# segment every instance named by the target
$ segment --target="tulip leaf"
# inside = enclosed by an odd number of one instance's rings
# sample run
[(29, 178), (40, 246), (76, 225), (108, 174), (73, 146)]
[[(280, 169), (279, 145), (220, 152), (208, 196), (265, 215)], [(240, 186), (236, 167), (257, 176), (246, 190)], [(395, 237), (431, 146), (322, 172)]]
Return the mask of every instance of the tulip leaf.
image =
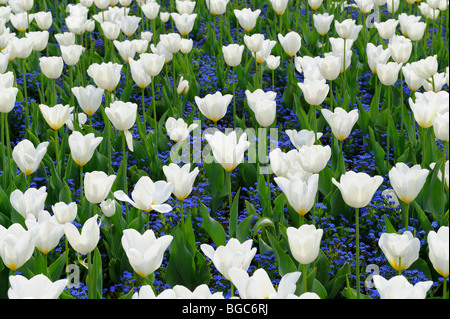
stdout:
[(276, 258), (278, 265), (278, 269), (281, 276), (284, 276), (285, 274), (297, 271), (297, 269), (293, 260), (289, 256), (280, 246), (278, 242), (274, 236), (269, 233), (267, 233), (268, 239), (269, 239), (270, 245), (276, 257)]
[(49, 265), (48, 270), (49, 278), (53, 281), (60, 279), (62, 271), (64, 268), (67, 256), (67, 252), (64, 252), (52, 263)]
[(225, 245), (226, 244), (226, 240), (225, 231), (220, 223), (215, 220), (210, 216), (209, 209), (203, 204), (201, 204), (201, 210), (203, 219), (202, 223), (202, 227), (206, 230), (212, 240), (215, 244), (217, 246)]
[(328, 293), (328, 298), (333, 299), (338, 293), (344, 283), (345, 283), (347, 275), (351, 274), (350, 273), (350, 267), (348, 263), (345, 263), (327, 284), (326, 289)]
[(237, 226), (236, 233), (236, 238), (242, 243), (247, 240), (251, 229), (251, 225), (254, 215), (251, 215), (247, 217)]
[(422, 208), (418, 205), (416, 201), (413, 201), (412, 203), (417, 213), (421, 226), (427, 233), (433, 229), (431, 224)]
[(388, 233), (397, 233), (397, 231), (390, 221), (387, 215), (383, 216), (385, 217), (385, 230), (386, 228), (385, 232)]
[(236, 235), (236, 231), (238, 224), (239, 203), (240, 195), (240, 188), (236, 193), (232, 202), (230, 213), (229, 224), (229, 237), (233, 239)]

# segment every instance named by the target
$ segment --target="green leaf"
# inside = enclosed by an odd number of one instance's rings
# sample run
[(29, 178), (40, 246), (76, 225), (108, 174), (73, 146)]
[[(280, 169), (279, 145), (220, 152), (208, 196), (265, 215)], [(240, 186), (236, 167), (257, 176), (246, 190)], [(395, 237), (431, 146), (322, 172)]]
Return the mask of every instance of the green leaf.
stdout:
[(297, 269), (294, 262), (284, 250), (283, 251), (275, 237), (269, 233), (267, 233), (268, 238), (271, 246), (275, 254), (278, 265), (279, 272), (281, 276), (284, 276), (285, 274), (297, 271)]
[(236, 238), (242, 243), (247, 240), (248, 236), (250, 232), (251, 224), (253, 219), (253, 215), (251, 215), (247, 217), (237, 226), (236, 234)]
[(397, 233), (397, 231), (390, 221), (387, 215), (385, 215), (385, 223), (386, 233)]
[(240, 188), (236, 193), (234, 199), (233, 198), (231, 209), (229, 223), (229, 237), (232, 238), (236, 237), (236, 229), (238, 225), (238, 218), (239, 206), (240, 192)]
[(203, 219), (202, 223), (202, 227), (205, 229), (216, 246), (226, 245), (226, 240), (225, 231), (220, 223), (215, 220), (210, 216), (209, 209), (203, 204), (201, 204), (201, 210)]
[(59, 280), (61, 276), (62, 271), (64, 268), (67, 256), (67, 252), (64, 252), (48, 267), (48, 270), (49, 278), (53, 281)]

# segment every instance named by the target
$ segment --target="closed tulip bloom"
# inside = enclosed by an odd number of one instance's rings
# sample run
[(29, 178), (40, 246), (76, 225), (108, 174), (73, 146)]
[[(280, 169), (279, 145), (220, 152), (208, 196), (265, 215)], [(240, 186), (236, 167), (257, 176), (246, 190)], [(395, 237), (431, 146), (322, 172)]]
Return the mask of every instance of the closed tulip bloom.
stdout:
[(308, 3), (311, 8), (311, 9), (315, 11), (316, 10), (322, 5), (323, 1), (324, 0), (308, 0)]
[(109, 193), (114, 182), (116, 178), (116, 175), (110, 175), (108, 176), (105, 172), (101, 171), (93, 171), (85, 174), (84, 179), (84, 188), (85, 196), (88, 201), (93, 204), (98, 204), (105, 200)]
[(437, 73), (433, 75), (430, 79), (424, 81), (423, 84), (423, 88), (427, 91), (432, 91), (437, 93), (438, 92), (442, 90), (442, 88), (446, 83), (446, 76), (445, 72), (440, 72), (442, 73)]
[(383, 233), (380, 237), (378, 244), (380, 248), (383, 252), (386, 258), (391, 265), (395, 270), (406, 270), (413, 263), (419, 258), (420, 243), (419, 239), (414, 237), (410, 231), (406, 231), (402, 234), (392, 233)]
[(25, 264), (31, 257), (35, 249), (35, 245), (34, 232), (25, 230), (21, 224), (17, 223), (13, 223), (8, 229), (1, 225), (0, 226), (0, 256), (4, 265), (13, 271), (15, 271)]
[(69, 147), (71, 152), (71, 156), (75, 163), (80, 166), (84, 166), (92, 157), (95, 150), (100, 143), (103, 139), (103, 137), (95, 137), (94, 133), (89, 133), (83, 136), (79, 131), (73, 131), (68, 139)]
[(294, 294), (297, 287), (297, 282), (301, 275), (301, 272), (293, 272), (285, 274), (281, 279), (278, 285), (278, 289), (276, 290), (273, 285), (272, 280), (263, 268), (259, 268), (250, 276), (247, 271), (237, 268), (233, 268), (229, 270), (231, 281), (239, 292), (240, 299), (285, 299)]
[(278, 68), (280, 64), (280, 56), (269, 55), (266, 59), (266, 62), (267, 66), (270, 70), (274, 70)]
[(335, 80), (339, 76), (341, 69), (340, 64), (341, 66), (341, 58), (338, 56), (329, 54), (319, 60), (318, 65), (321, 74), (326, 80), (331, 81)]
[(108, 0), (94, 0), (94, 3), (97, 8), (101, 10), (103, 10), (107, 8), (110, 4), (110, 1)]
[(271, 55), (271, 52), (273, 48), (276, 44), (278, 42), (268, 39), (266, 40), (264, 40), (262, 45), (261, 50), (258, 51), (254, 53), (252, 53), (252, 55), (255, 59), (256, 63), (261, 64), (265, 62), (267, 58)]
[(251, 143), (247, 141), (247, 136), (245, 132), (240, 136), (239, 141), (236, 141), (236, 133), (237, 132), (233, 131), (227, 135), (217, 130), (213, 135), (209, 134), (206, 134), (205, 138), (212, 150), (215, 159), (226, 171), (230, 172), (236, 168), (244, 159), (244, 154), (247, 150)]
[(0, 112), (3, 113), (8, 113), (14, 108), (18, 91), (18, 88), (14, 87), (4, 88), (6, 87), (0, 87)]
[(164, 34), (160, 35), (160, 41), (165, 48), (171, 53), (174, 54), (178, 52), (180, 50), (181, 46), (181, 38), (180, 34), (176, 33), (170, 33), (168, 34)]
[(51, 27), (53, 20), (51, 11), (45, 11), (47, 12), (41, 11), (40, 12), (34, 13), (34, 20), (37, 24), (38, 26), (41, 30), (47, 30)]
[(53, 34), (57, 42), (60, 46), (63, 45), (67, 46), (70, 45), (74, 45), (75, 43), (75, 34), (71, 32), (65, 32), (61, 33)]
[(261, 100), (257, 103), (255, 105), (249, 104), (250, 108), (251, 108), (255, 115), (255, 117), (259, 125), (263, 127), (269, 127), (274, 122), (276, 115), (276, 102), (268, 99), (264, 99), (266, 100)]
[(140, 59), (145, 72), (150, 76), (153, 77), (159, 75), (164, 65), (165, 61), (165, 60), (164, 56), (152, 53), (144, 53), (140, 55)]
[(414, 70), (418, 76), (426, 80), (431, 78), (432, 77), (437, 73), (438, 69), (437, 55), (433, 55), (435, 56), (428, 56), (427, 58), (419, 60), (419, 61), (412, 62), (411, 64)]
[(175, 23), (177, 29), (182, 36), (186, 36), (192, 31), (195, 21), (198, 15), (194, 13), (190, 14), (186, 13), (181, 14), (174, 12), (171, 15), (171, 16)]
[(405, 27), (405, 33), (407, 34), (408, 38), (412, 40), (413, 41), (419, 41), (423, 38), (427, 23), (420, 21), (415, 21), (413, 22), (407, 23)]
[(106, 217), (111, 217), (115, 214), (116, 210), (116, 204), (115, 200), (111, 199), (107, 199), (103, 201), (102, 201), (99, 206), (100, 206), (101, 210)]
[(121, 78), (121, 70), (123, 65), (115, 63), (110, 62), (106, 63), (104, 62), (100, 64), (94, 63), (89, 66), (87, 70), (87, 74), (92, 78), (97, 86), (109, 92), (113, 92)]
[(137, 114), (137, 104), (132, 102), (125, 102), (118, 100), (111, 103), (109, 107), (105, 108), (105, 112), (108, 118), (117, 130), (124, 132), (128, 148), (133, 152), (133, 145), (132, 136), (129, 131), (135, 123)]
[[(9, 62), (9, 53), (0, 53), (0, 74), (4, 74), (8, 66)], [(1, 44), (0, 46), (1, 48)]]
[(434, 268), (439, 274), (445, 278), (449, 276), (449, 226), (441, 226), (437, 232), (433, 231), (428, 232), (427, 239), (429, 250), (428, 256)]
[(230, 0), (207, 0), (206, 3), (207, 6), (209, 10), (212, 15), (221, 15), (225, 13), (227, 5), (229, 1)]
[(422, 169), (420, 165), (415, 165), (410, 168), (404, 163), (398, 162), (389, 172), (389, 176), (391, 184), (399, 199), (408, 204), (412, 202), (418, 195), (423, 187), (426, 181), (429, 171), (428, 169)]
[(47, 78), (52, 79), (56, 79), (60, 77), (62, 72), (63, 66), (64, 65), (62, 57), (42, 57), (38, 60), (40, 61), (40, 66), (41, 70)]
[(29, 26), (29, 24), (33, 19), (32, 15), (31, 17), (25, 12), (19, 12), (21, 13), (11, 14), (10, 17), (10, 21), (14, 28), (21, 32), (23, 32), (27, 30)]
[(395, 34), (396, 29), (399, 23), (399, 20), (395, 19), (388, 19), (388, 20), (381, 22), (374, 22), (374, 25), (378, 32), (378, 33), (382, 39), (388, 40), (394, 36)]
[(234, 9), (233, 11), (238, 21), (240, 26), (247, 32), (249, 32), (255, 27), (257, 18), (258, 18), (261, 12), (262, 11), (258, 9), (254, 11), (248, 8), (244, 8), (240, 10)]
[(272, 91), (265, 91), (261, 89), (256, 89), (255, 91), (251, 92), (248, 90), (245, 91), (246, 99), (247, 97), (247, 102), (249, 106), (251, 109), (256, 108), (258, 104), (265, 100), (271, 101), (275, 101), (277, 94), (276, 92)]
[(12, 156), (16, 164), (23, 173), (28, 176), (35, 172), (38, 168), (42, 160), (46, 153), (49, 142), (42, 142), (35, 148), (31, 141), (25, 139), (16, 144), (12, 152)]
[(318, 33), (322, 36), (326, 35), (329, 32), (331, 24), (334, 18), (334, 15), (329, 15), (328, 13), (324, 13), (322, 14), (313, 14), (313, 16), (314, 26)]
[(187, 93), (189, 89), (189, 82), (183, 78), (183, 76), (182, 75), (177, 86), (177, 88), (176, 90), (178, 95), (183, 95)]
[(380, 81), (383, 85), (388, 86), (394, 85), (397, 82), (398, 78), (398, 74), (403, 64), (402, 63), (392, 62), (388, 62), (387, 64), (377, 63), (377, 74)]
[(304, 216), (310, 211), (314, 204), (316, 194), (318, 189), (319, 174), (312, 174), (306, 182), (297, 177), (293, 177), (289, 179), (282, 177), (275, 177), (275, 181), (276, 183), (287, 197), (289, 203), (292, 207), (299, 215)]
[(140, 17), (128, 15), (124, 15), (120, 21), (120, 26), (122, 31), (125, 36), (129, 37), (133, 36), (133, 35), (139, 26), (139, 22), (142, 21)]
[(119, 24), (115, 22), (105, 21), (100, 24), (101, 28), (103, 31), (104, 35), (108, 40), (112, 40), (112, 41), (117, 39), (120, 33), (121, 29)]
[(142, 277), (144, 278), (150, 275), (161, 266), (164, 254), (166, 250), (174, 238), (170, 235), (166, 235), (156, 238), (154, 232), (150, 229), (141, 234), (136, 229), (124, 229), (121, 241), (122, 246), (134, 271)]
[(34, 231), (35, 235), (35, 245), (42, 253), (47, 254), (52, 250), (59, 244), (60, 240), (64, 234), (64, 228), (61, 224), (56, 221), (55, 217), (50, 215), (48, 211), (43, 210), (39, 212), (37, 220), (33, 215), (29, 215), (25, 221), (25, 223), (29, 231)]
[(71, 32), (78, 35), (82, 35), (85, 31), (85, 28), (87, 20), (86, 16), (82, 16), (70, 15), (66, 17), (65, 22), (68, 29)]
[(291, 57), (295, 56), (300, 49), (301, 45), (301, 39), (300, 35), (296, 32), (295, 31), (291, 31), (284, 36), (282, 34), (278, 34), (278, 39), (284, 50), (286, 54), (290, 56)]
[(212, 293), (209, 287), (205, 284), (202, 284), (198, 286), (192, 291), (188, 288), (182, 285), (175, 285), (172, 290), (175, 294), (175, 299), (203, 299), (201, 300), (208, 299), (224, 299), (223, 293), (222, 292), (218, 292)]
[(142, 60), (138, 59), (140, 60), (129, 59), (129, 64), (131, 72), (132, 77), (134, 81), (139, 88), (144, 89), (151, 83), (152, 79), (152, 77), (146, 73), (143, 67), (143, 65)]
[(388, 12), (392, 14), (396, 12), (398, 9), (400, 2), (400, 0), (389, 0), (385, 3), (387, 4), (387, 8)]
[(9, 49), (8, 54), (9, 52), (9, 60), (12, 61), (17, 58), (24, 59), (28, 58), (30, 55), (33, 49), (33, 42), (32, 40), (25, 37), (23, 38), (19, 38), (13, 37), (8, 43), (7, 49)]
[(92, 116), (96, 112), (100, 106), (102, 102), (104, 91), (104, 89), (98, 88), (92, 85), (88, 85), (85, 87), (73, 87), (71, 90), (75, 96), (80, 107), (88, 116)]
[(348, 112), (341, 107), (337, 107), (333, 112), (327, 109), (322, 109), (321, 111), (325, 119), (330, 126), (334, 135), (338, 140), (342, 141), (347, 138), (350, 134), (354, 125), (355, 125), (359, 117), (359, 113), (357, 109), (352, 110)]
[[(154, 44), (150, 44), (150, 48), (153, 54), (156, 54), (164, 57), (164, 64), (166, 64), (173, 60), (173, 53), (170, 52), (165, 46), (161, 40), (156, 46)], [(181, 50), (181, 39), (180, 42), (180, 47), (179, 47)]]
[(66, 105), (58, 104), (53, 107), (48, 106), (40, 103), (39, 107), (47, 123), (53, 130), (57, 130), (63, 126), (69, 117), (70, 113), (70, 106)]
[(150, 20), (154, 20), (158, 15), (160, 7), (160, 5), (156, 2), (149, 1), (144, 4), (141, 5), (142, 12), (143, 12), (146, 18)]
[(77, 215), (77, 204), (74, 202), (67, 204), (63, 202), (58, 202), (52, 205), (52, 211), (54, 215), (57, 222), (61, 224), (70, 223), (72, 223), (75, 219)]
[(409, 63), (408, 63), (402, 67), (402, 69), (403, 77), (409, 89), (413, 92), (415, 92), (420, 89), (423, 85), (425, 81), (424, 79), (420, 77), (415, 73), (411, 64)]
[(180, 50), (183, 54), (187, 54), (191, 52), (193, 45), (193, 40), (191, 39), (182, 38), (180, 42)]
[(85, 255), (93, 251), (96, 247), (98, 243), (100, 235), (100, 223), (97, 222), (98, 216), (97, 214), (87, 220), (82, 227), (81, 233), (74, 224), (70, 223), (64, 224), (64, 231), (67, 239), (72, 248), (77, 252), (81, 254)]
[(181, 14), (186, 13), (191, 14), (193, 11), (195, 7), (196, 3), (195, 1), (188, 1), (180, 0), (176, 0), (176, 8), (178, 12), (179, 13)]
[(259, 33), (254, 33), (256, 34), (250, 35), (252, 36), (244, 35), (244, 41), (245, 45), (249, 51), (255, 53), (261, 50), (265, 37), (263, 34)]
[(141, 54), (146, 52), (148, 48), (149, 44), (149, 40), (145, 39), (133, 39), (131, 41), (134, 47), (135, 47), (136, 53)]
[(24, 35), (28, 38), (32, 40), (33, 44), (32, 49), (35, 51), (40, 52), (44, 50), (47, 46), (49, 37), (49, 32), (46, 30), (42, 31), (36, 31), (28, 32)]
[(10, 287), (8, 290), (8, 299), (58, 299), (63, 291), (66, 287), (68, 283), (68, 279), (61, 279), (53, 282), (46, 276), (42, 274), (38, 274), (29, 279), (21, 275), (9, 276)]
[(318, 173), (323, 170), (326, 166), (331, 156), (331, 149), (329, 145), (321, 146), (323, 145), (313, 145), (309, 146), (305, 145), (298, 150), (299, 154), (300, 162), (302, 166), (307, 172), (314, 173)]
[(318, 256), (320, 249), (320, 245), (323, 233), (323, 229), (316, 229), (315, 225), (310, 225), (304, 224), (298, 228), (292, 227), (288, 227), (286, 231), (288, 237), (289, 247), (291, 252), (293, 256), (299, 263), (304, 265), (312, 263)]
[(434, 118), (438, 112), (441, 104), (439, 99), (438, 94), (430, 91), (422, 93), (416, 92), (416, 100), (414, 101), (409, 97), (409, 106), (413, 112), (414, 118), (419, 125), (423, 128), (428, 128), (432, 126)]
[(282, 15), (285, 11), (287, 7), (289, 0), (270, 0), (273, 9), (278, 15)]
[[(316, 141), (315, 138), (315, 132), (310, 130), (303, 129), (299, 131), (293, 130), (286, 130), (285, 132), (296, 149), (300, 149), (303, 146), (310, 146), (314, 145)], [(323, 134), (324, 133), (318, 132), (317, 135), (317, 139), (321, 139), (320, 138)]]
[(347, 39), (351, 37), (353, 31), (355, 27), (356, 29), (356, 21), (352, 19), (346, 19), (341, 22), (340, 22), (336, 20), (335, 23), (335, 28), (340, 38)]
[(303, 180), (308, 180), (312, 173), (306, 171), (301, 164), (300, 159), (299, 153), (297, 149), (291, 150), (286, 153), (282, 152), (278, 147), (274, 150), (270, 151), (269, 156), (270, 163), (270, 167), (274, 174), (278, 177), (284, 177), (288, 179), (292, 179), (293, 177), (297, 177)]
[(201, 113), (213, 122), (217, 122), (225, 116), (228, 107), (234, 95), (228, 94), (224, 95), (219, 91), (213, 94), (207, 94), (203, 99), (195, 95), (195, 101)]
[(242, 243), (235, 238), (230, 238), (225, 246), (221, 245), (215, 249), (210, 245), (201, 243), (200, 248), (205, 255), (210, 259), (216, 268), (227, 280), (231, 280), (229, 274), (229, 269), (236, 268), (247, 271), (258, 249), (252, 247), (252, 240), (247, 240)]
[(332, 177), (332, 182), (338, 187), (341, 192), (343, 198), (347, 205), (351, 207), (357, 208), (361, 208), (367, 206), (370, 202), (375, 192), (381, 184), (383, 182), (383, 178), (380, 176), (376, 176), (372, 177), (366, 173), (360, 172), (349, 171), (340, 176), (340, 182), (338, 182)]
[(358, 7), (363, 14), (367, 14), (368, 13), (373, 9), (374, 5), (373, 0), (355, 0), (355, 2)]
[(444, 113), (436, 113), (432, 123), (433, 123), (433, 130), (437, 139), (447, 142), (449, 142), (449, 113), (448, 111)]
[(223, 55), (225, 61), (228, 66), (233, 67), (240, 65), (242, 59), (242, 55), (244, 50), (244, 45), (232, 44), (228, 44), (230, 45), (224, 46), (222, 48)]
[(427, 281), (419, 282), (414, 285), (410, 284), (407, 279), (403, 276), (399, 275), (392, 278), (388, 280), (379, 275), (374, 275), (373, 280), (376, 288), (380, 296), (380, 299), (425, 299), (428, 291), (431, 287), (433, 283), (432, 281)]
[(183, 200), (188, 197), (192, 190), (192, 188), (199, 171), (198, 167), (195, 167), (191, 172), (189, 162), (181, 167), (173, 163), (170, 164), (163, 166), (163, 171), (166, 177), (167, 181), (173, 185), (173, 190), (172, 192), (175, 197), (180, 200)]
[(85, 49), (84, 48), (83, 46), (79, 45), (72, 45), (68, 46), (60, 46), (62, 57), (66, 65), (71, 66), (76, 65)]
[(323, 103), (328, 94), (329, 90), (329, 85), (327, 84), (325, 79), (321, 80), (311, 80), (305, 79), (303, 83), (298, 83), (298, 85), (302, 91), (304, 95), (306, 102), (311, 105), (319, 105)]
[(161, 213), (167, 213), (173, 209), (170, 205), (165, 203), (169, 198), (174, 188), (172, 184), (162, 180), (154, 182), (147, 176), (143, 176), (137, 182), (131, 194), (133, 199), (130, 198), (121, 190), (114, 192), (114, 197), (118, 200), (127, 202), (139, 209), (146, 212), (149, 212), (154, 210)]
[(198, 127), (198, 124), (192, 124), (188, 126), (186, 122), (181, 118), (180, 119), (176, 119), (172, 117), (169, 117), (166, 121), (165, 126), (170, 139), (178, 143), (186, 139), (189, 135), (189, 133)]
[(128, 63), (130, 59), (133, 59), (136, 54), (136, 50), (134, 45), (130, 40), (126, 40), (122, 41), (114, 40), (113, 43), (119, 54), (124, 61)]
[(388, 49), (390, 50), (392, 59), (396, 62), (399, 63), (404, 63), (408, 62), (409, 59), (412, 51), (412, 44), (411, 40), (404, 37), (404, 36), (399, 35), (395, 35), (389, 39)]

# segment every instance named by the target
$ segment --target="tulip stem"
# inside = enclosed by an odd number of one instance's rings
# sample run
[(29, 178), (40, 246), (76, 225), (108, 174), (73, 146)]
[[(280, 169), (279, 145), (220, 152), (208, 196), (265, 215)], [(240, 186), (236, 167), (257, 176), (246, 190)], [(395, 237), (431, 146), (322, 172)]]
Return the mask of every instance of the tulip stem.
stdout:
[(405, 216), (404, 214), (405, 222), (405, 231), (407, 231), (409, 226), (409, 203), (406, 203), (405, 208)]
[(92, 274), (91, 257), (91, 253), (90, 251), (87, 255), (88, 261), (88, 299), (93, 299), (93, 291), (92, 278)]
[(443, 277), (443, 299), (448, 299), (447, 292), (447, 277)]
[(183, 200), (180, 199), (179, 201), (180, 203), (180, 212), (181, 224), (184, 224), (184, 205)]
[(229, 171), (228, 174), (228, 193), (229, 201), (230, 215), (231, 217), (232, 203), (232, 197), (231, 188), (232, 190), (231, 183), (231, 171)]
[(445, 215), (445, 201), (446, 197), (445, 192), (445, 170), (446, 154), (448, 150), (448, 146), (449, 142), (445, 141), (443, 142), (444, 146), (443, 151), (443, 156), (441, 170), (441, 182), (442, 202), (442, 206), (441, 217), (442, 219)]
[(391, 113), (390, 115), (391, 97), (392, 90), (391, 86), (388, 86), (388, 91), (387, 108), (388, 112), (387, 113), (387, 124), (386, 131), (387, 137), (386, 156), (387, 166), (389, 169), (390, 153), (390, 136), (389, 132)]
[(398, 275), (401, 276), (402, 274), (401, 261), (401, 257), (399, 257), (398, 268)]
[(360, 253), (359, 248), (359, 208), (355, 208), (355, 219), (356, 239), (356, 298), (360, 300), (360, 271), (359, 267), (360, 263), (359, 258)]
[(4, 114), (4, 127), (6, 140), (7, 152), (8, 160), (10, 160), (12, 158), (11, 151), (10, 137), (9, 132), (8, 113), (3, 113), (2, 113), (2, 115)]
[(307, 266), (309, 265), (305, 264), (302, 264), (302, 270), (303, 274), (302, 272), (303, 282), (303, 293), (306, 293), (307, 291)]
[(23, 107), (25, 111), (25, 120), (26, 128), (30, 128), (30, 121), (29, 117), (28, 100), (27, 89), (26, 72), (25, 59), (21, 59), (22, 64), (23, 80), (24, 84), (23, 85), (23, 91), (24, 95), (23, 100)]
[(235, 72), (233, 67), (232, 69), (232, 78), (233, 96), (233, 125), (235, 129), (236, 127), (236, 100), (235, 93), (236, 89), (235, 76)]
[(146, 120), (145, 103), (145, 88), (142, 88), (142, 96), (141, 100), (142, 104), (142, 118), (143, 126), (146, 133)]
[(83, 166), (80, 166), (80, 204), (81, 204), (83, 197), (84, 199), (83, 194)]

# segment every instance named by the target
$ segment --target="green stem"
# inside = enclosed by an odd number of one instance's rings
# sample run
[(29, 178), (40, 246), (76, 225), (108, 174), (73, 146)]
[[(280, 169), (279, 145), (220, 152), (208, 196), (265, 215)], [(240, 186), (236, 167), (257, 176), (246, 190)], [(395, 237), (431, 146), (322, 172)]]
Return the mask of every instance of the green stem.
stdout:
[(303, 282), (303, 293), (306, 293), (307, 291), (307, 266), (309, 265), (305, 264), (302, 264), (302, 270), (303, 274), (302, 272)]
[(359, 258), (360, 256), (360, 249), (359, 244), (360, 246), (359, 239), (359, 208), (355, 208), (355, 218), (356, 238), (356, 299), (360, 299), (360, 268), (359, 270), (360, 264)]
[(181, 223), (184, 224), (184, 204), (183, 200), (179, 200), (180, 204), (180, 213)]
[(443, 280), (443, 299), (448, 299), (447, 290), (447, 277), (444, 277)]
[(389, 168), (390, 154), (390, 133), (389, 129), (390, 123), (391, 113), (390, 115), (391, 97), (392, 89), (390, 85), (388, 88), (388, 94), (387, 111), (388, 109), (387, 116), (387, 125), (386, 130), (387, 138), (386, 157), (387, 165)]
[(411, 204), (407, 203), (406, 202), (405, 209), (405, 229), (407, 232), (409, 225), (409, 205)]
[(401, 264), (401, 257), (399, 257), (398, 268), (398, 274), (399, 276), (402, 275)]
[(145, 103), (145, 88), (142, 88), (142, 96), (141, 100), (142, 108), (142, 120), (144, 129), (146, 132), (146, 120)]
[(27, 89), (26, 72), (25, 59), (21, 59), (22, 64), (23, 80), (24, 84), (23, 85), (23, 91), (24, 95), (23, 102), (23, 107), (25, 111), (25, 120), (26, 128), (30, 128), (29, 109), (28, 100)]
[(87, 255), (88, 261), (88, 299), (93, 299), (93, 291), (92, 274), (92, 269), (91, 262), (92, 256), (91, 258), (91, 253), (90, 251)]
[(231, 182), (231, 171), (229, 171), (228, 174), (228, 191), (229, 203), (230, 213), (231, 215), (232, 205), (232, 196), (231, 189), (232, 191)]

